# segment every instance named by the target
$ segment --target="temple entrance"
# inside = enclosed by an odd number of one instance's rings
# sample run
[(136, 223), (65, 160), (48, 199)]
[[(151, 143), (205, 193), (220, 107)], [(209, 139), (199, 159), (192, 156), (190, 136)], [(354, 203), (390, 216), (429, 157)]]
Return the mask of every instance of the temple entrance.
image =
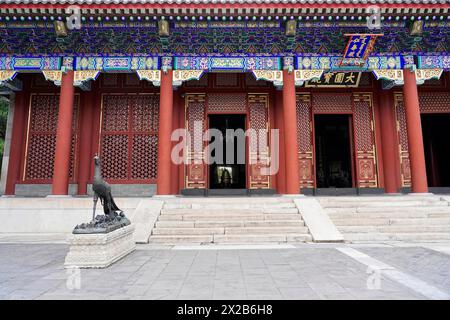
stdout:
[(424, 143), (427, 177), (429, 187), (450, 187), (450, 142), (449, 138), (450, 134), (450, 114), (422, 114), (422, 127)]
[(350, 115), (314, 115), (315, 135), (316, 172), (317, 188), (353, 188), (351, 145), (350, 132), (352, 118)]
[(216, 129), (220, 131), (222, 137), (220, 142), (215, 141), (218, 138), (212, 135), (210, 142), (222, 148), (222, 155), (221, 157), (219, 151), (213, 150), (210, 155), (216, 160), (209, 165), (209, 189), (246, 189), (246, 155), (245, 138), (241, 139), (237, 136), (239, 128), (242, 135), (245, 131), (245, 127), (246, 120), (245, 115), (228, 114), (226, 115), (209, 115), (209, 129)]

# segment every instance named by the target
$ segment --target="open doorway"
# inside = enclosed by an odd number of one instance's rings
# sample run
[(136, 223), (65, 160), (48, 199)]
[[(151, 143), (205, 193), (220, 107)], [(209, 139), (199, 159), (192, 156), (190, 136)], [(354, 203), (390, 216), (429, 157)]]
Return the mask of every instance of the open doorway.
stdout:
[[(246, 189), (246, 176), (245, 151), (246, 153), (245, 139), (238, 141), (238, 137), (229, 131), (227, 135), (227, 129), (236, 130), (240, 129), (245, 133), (245, 115), (239, 115), (234, 114), (230, 115), (209, 115), (209, 129), (216, 129), (220, 131), (223, 138), (221, 142), (223, 153), (222, 159), (218, 159), (209, 166), (209, 183), (210, 189)], [(219, 158), (214, 150), (211, 155), (213, 158)], [(210, 142), (215, 141), (213, 136)], [(234, 154), (227, 154), (232, 152)]]
[(351, 137), (350, 133), (351, 127), (351, 115), (315, 115), (314, 119), (315, 129), (315, 143), (316, 165), (316, 174), (317, 188), (352, 188), (353, 184), (352, 169)]
[(424, 114), (421, 116), (422, 120), (422, 127), (427, 175), (428, 183), (429, 187), (450, 187), (450, 135), (450, 114)]

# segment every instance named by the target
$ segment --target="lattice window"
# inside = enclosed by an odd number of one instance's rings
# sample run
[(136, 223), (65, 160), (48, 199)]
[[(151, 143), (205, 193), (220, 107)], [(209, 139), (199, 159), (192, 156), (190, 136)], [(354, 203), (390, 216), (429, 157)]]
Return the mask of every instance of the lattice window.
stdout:
[(205, 118), (205, 108), (206, 110), (205, 96), (201, 94), (191, 94), (186, 96), (186, 102), (187, 106), (185, 118), (186, 123), (186, 127), (191, 137), (189, 146), (187, 146), (188, 150), (186, 155), (187, 163), (185, 167), (186, 173), (185, 188), (206, 188), (206, 166), (204, 161), (203, 146), (203, 133), (206, 127)]
[(399, 139), (400, 145), (402, 150), (408, 151), (408, 141), (407, 134), (406, 119), (406, 115), (402, 97), (401, 95), (397, 95), (396, 98), (395, 104), (396, 110), (396, 115), (398, 126)]
[(450, 92), (420, 92), (419, 95), (419, 99), (420, 111), (423, 113), (450, 113)]
[[(59, 94), (46, 94), (44, 95), (32, 95), (30, 106), (28, 136), (26, 155), (26, 165), (23, 180), (44, 183), (50, 183), (53, 177), (54, 162), (56, 142), (56, 136), (59, 106)], [(70, 172), (69, 170), (70, 181), (73, 182), (75, 174), (75, 152), (77, 144), (77, 135), (78, 112), (79, 97), (77, 94), (74, 99), (74, 110), (72, 126), (72, 140), (70, 160)]]
[(372, 108), (369, 100), (360, 100), (354, 101), (354, 105), (355, 111), (354, 115), (355, 129), (355, 144), (357, 150), (372, 150), (373, 144), (374, 139), (372, 129)]
[(360, 187), (378, 187), (375, 141), (373, 118), (372, 95), (369, 93), (355, 93), (353, 96), (355, 143), (356, 154), (357, 184)]
[(303, 188), (312, 188), (314, 185), (314, 179), (313, 175), (314, 171), (313, 154), (313, 146), (311, 126), (312, 109), (311, 104), (311, 99), (309, 94), (298, 94), (296, 98), (297, 133), (297, 137), (299, 158), (299, 168), (300, 186)]
[(352, 110), (351, 93), (346, 94), (328, 93), (316, 93), (312, 96), (313, 98), (313, 103), (314, 113), (340, 113), (347, 112), (351, 114)]
[(220, 87), (222, 88), (226, 87), (230, 88), (239, 86), (239, 74), (237, 73), (217, 73), (216, 76), (215, 83), (216, 87)]
[(102, 119), (101, 148), (100, 150), (103, 163), (103, 176), (113, 182), (154, 182), (157, 176), (157, 151), (159, 120), (159, 95), (111, 95), (103, 96)]
[(263, 175), (262, 169), (267, 168), (270, 164), (269, 133), (265, 130), (269, 130), (269, 115), (268, 96), (263, 94), (260, 95), (256, 94), (249, 94), (248, 98), (249, 120), (249, 127), (256, 131), (256, 138), (253, 132), (250, 138), (250, 160), (251, 160), (249, 176), (249, 184), (250, 188), (270, 188), (270, 176), (266, 175)]
[(212, 93), (208, 95), (208, 112), (246, 112), (246, 94), (228, 93), (230, 94), (224, 93)]
[(297, 139), (299, 152), (312, 152), (312, 142), (311, 119), (311, 106), (310, 97), (306, 95), (297, 95), (296, 105), (297, 125)]
[[(254, 102), (249, 105), (249, 117), (251, 129), (255, 130), (258, 138), (251, 139), (250, 148), (250, 152), (268, 152), (268, 133), (260, 134), (264, 132), (259, 130), (267, 130), (268, 120), (268, 114), (265, 100), (262, 102)], [(258, 147), (261, 148), (263, 149), (258, 149)]]

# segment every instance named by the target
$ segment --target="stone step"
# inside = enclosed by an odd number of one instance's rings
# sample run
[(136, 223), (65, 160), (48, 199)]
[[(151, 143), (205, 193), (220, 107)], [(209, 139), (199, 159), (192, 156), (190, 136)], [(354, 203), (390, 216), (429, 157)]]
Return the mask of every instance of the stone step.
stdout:
[(290, 235), (278, 234), (263, 234), (259, 235), (214, 235), (214, 243), (231, 243), (235, 244), (250, 243), (271, 243), (302, 242), (312, 241), (312, 237), (308, 234), (294, 234)]
[(235, 197), (211, 197), (182, 197), (168, 198), (164, 200), (166, 204), (180, 204), (185, 203), (189, 204), (196, 203), (209, 204), (207, 203), (218, 204), (241, 203), (247, 204), (258, 203), (256, 204), (266, 203), (270, 204), (271, 203), (277, 204), (282, 203), (293, 203), (292, 198), (288, 197), (271, 196), (267, 197), (262, 196), (254, 197), (247, 197), (243, 196)]
[(216, 227), (300, 227), (305, 226), (304, 220), (263, 220), (257, 221), (247, 220), (239, 221), (241, 220), (229, 221), (223, 221), (156, 221), (156, 227), (183, 228), (204, 227), (208, 228), (209, 227), (213, 228)]
[(305, 222), (302, 220), (300, 215), (298, 215), (298, 219), (286, 220), (274, 220), (252, 221), (244, 221), (244, 226), (247, 227), (277, 227), (288, 226), (297, 227), (305, 226)]
[(173, 244), (200, 244), (205, 243), (205, 244), (213, 242), (213, 235), (151, 235), (149, 239), (149, 243), (153, 243), (166, 244), (168, 245)]
[(205, 215), (189, 214), (179, 215), (171, 214), (169, 215), (160, 215), (158, 219), (160, 221), (209, 221), (213, 220), (222, 221), (234, 221), (253, 220), (251, 221), (260, 220), (274, 220), (278, 219), (283, 220), (301, 220), (301, 214), (259, 214), (231, 215), (225, 215), (215, 214)]
[(339, 231), (346, 233), (450, 233), (450, 225), (437, 226), (435, 225), (431, 226), (425, 225), (393, 225), (389, 226), (338, 226)]
[(171, 214), (201, 214), (208, 215), (213, 213), (216, 214), (250, 214), (266, 213), (277, 214), (290, 214), (294, 213), (294, 214), (298, 213), (298, 208), (258, 208), (246, 209), (242, 208), (238, 209), (215, 209), (203, 208), (199, 209), (185, 208), (180, 209), (162, 209), (161, 212), (162, 215)]
[(448, 203), (444, 201), (426, 201), (428, 200), (420, 201), (386, 201), (385, 202), (375, 201), (377, 202), (367, 201), (363, 201), (355, 203), (356, 202), (333, 202), (321, 203), (322, 208), (358, 208), (381, 207), (421, 207), (438, 206), (449, 207)]
[(162, 220), (164, 221), (157, 221), (155, 224), (155, 228), (194, 228), (195, 226), (195, 222), (193, 221), (177, 221), (179, 220), (171, 221), (166, 221)]
[(348, 233), (343, 235), (346, 241), (351, 241), (355, 242), (360, 241), (413, 241), (421, 242), (419, 241), (446, 240), (450, 240), (450, 233)]
[(173, 214), (167, 215), (160, 215), (158, 219), (160, 221), (174, 221), (178, 220), (187, 221), (236, 221), (241, 221), (248, 220), (246, 221), (265, 220), (278, 220), (276, 219), (285, 220), (301, 220), (301, 215), (297, 213), (298, 214), (244, 214), (246, 215), (214, 214), (207, 215), (199, 214), (185, 214), (177, 215)]
[(398, 202), (421, 201), (442, 201), (441, 196), (431, 195), (418, 196), (414, 195), (400, 195), (398, 196), (385, 195), (381, 196), (346, 196), (332, 197), (320, 196), (315, 198), (321, 203), (350, 203), (373, 202), (380, 202), (384, 203), (389, 202)]
[(164, 210), (175, 209), (199, 209), (216, 210), (239, 209), (272, 209), (291, 208), (295, 208), (295, 204), (291, 202), (292, 203), (286, 203), (274, 204), (270, 203), (268, 204), (262, 203), (246, 204), (242, 203), (222, 204), (207, 204), (209, 203), (204, 204), (200, 203), (198, 204), (194, 203), (190, 204), (185, 203), (177, 204), (166, 203), (163, 207)]
[(225, 227), (225, 235), (230, 234), (272, 234), (279, 233), (286, 234), (297, 233), (304, 234), (308, 233), (308, 227), (236, 227)]
[[(390, 212), (385, 212), (363, 213), (337, 213), (329, 215), (332, 220), (339, 219), (363, 219), (386, 218), (388, 219), (393, 218), (427, 218), (430, 214), (423, 212), (408, 212), (406, 209), (405, 212), (399, 212), (394, 214)], [(444, 216), (447, 214), (443, 214)]]
[(343, 208), (327, 208), (326, 212), (331, 216), (337, 213), (370, 213), (385, 212), (389, 212), (394, 214), (398, 212), (420, 212), (431, 213), (429, 212), (438, 213), (450, 213), (450, 206), (439, 206), (417, 207), (391, 207), (387, 206), (385, 207), (365, 207)]
[(312, 238), (295, 204), (291, 198), (269, 197), (247, 198), (237, 197), (230, 198), (179, 198), (166, 200), (150, 237), (150, 243), (177, 244), (226, 243), (233, 244), (260, 243), (279, 243), (312, 241)]
[(337, 226), (356, 226), (360, 225), (363, 226), (370, 225), (374, 226), (393, 225), (441, 225), (446, 224), (450, 225), (450, 217), (446, 218), (385, 218), (368, 218), (364, 219), (356, 218), (348, 218), (340, 219), (332, 218), (333, 223)]
[(155, 228), (152, 230), (152, 234), (157, 235), (205, 235), (220, 234), (224, 234), (224, 228), (182, 228), (176, 227), (178, 228)]

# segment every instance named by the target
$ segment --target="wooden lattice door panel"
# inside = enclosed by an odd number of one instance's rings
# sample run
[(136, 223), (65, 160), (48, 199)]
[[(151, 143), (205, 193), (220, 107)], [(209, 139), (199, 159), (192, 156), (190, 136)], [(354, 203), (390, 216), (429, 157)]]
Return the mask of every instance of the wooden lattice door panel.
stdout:
[(312, 109), (310, 95), (308, 94), (298, 94), (296, 98), (297, 132), (298, 151), (299, 159), (299, 165), (300, 187), (303, 188), (313, 188), (315, 179), (314, 174), (313, 142), (312, 123)]
[[(55, 151), (59, 105), (59, 94), (32, 94), (30, 103), (25, 162), (22, 180), (27, 182), (46, 183), (51, 183), (53, 176)], [(70, 182), (74, 182), (74, 178), (76, 175), (76, 168), (75, 163), (78, 138), (78, 125), (79, 95), (75, 95), (74, 100), (72, 131), (72, 139), (70, 159), (70, 173), (69, 171)]]
[(356, 160), (357, 187), (362, 188), (374, 188), (378, 186), (377, 168), (374, 123), (374, 113), (371, 93), (353, 93), (353, 115), (354, 123)]
[(249, 186), (251, 189), (258, 188), (270, 188), (270, 175), (265, 175), (261, 172), (263, 168), (269, 169), (270, 165), (270, 145), (269, 140), (270, 136), (269, 125), (269, 111), (268, 96), (265, 94), (248, 94), (249, 127), (258, 137), (251, 137), (249, 145)]
[(411, 186), (411, 175), (409, 155), (408, 142), (406, 121), (406, 117), (402, 94), (398, 93), (394, 93), (394, 102), (396, 119), (397, 127), (397, 134), (399, 143), (399, 147), (401, 179), (401, 183), (402, 187), (407, 187)]
[(186, 103), (185, 120), (187, 131), (191, 138), (186, 141), (185, 155), (186, 163), (185, 167), (186, 173), (185, 188), (207, 188), (207, 177), (206, 172), (207, 166), (205, 162), (203, 134), (206, 128), (206, 123), (205, 119), (206, 115), (206, 103), (204, 94), (190, 94), (186, 95)]
[(129, 183), (155, 183), (157, 176), (157, 153), (159, 118), (159, 94), (109, 94), (102, 97), (102, 116), (100, 153), (102, 161), (102, 171), (104, 178), (112, 182)]
[[(406, 116), (402, 93), (394, 93), (394, 100), (397, 128), (397, 132), (399, 144), (399, 148), (401, 177), (401, 183), (402, 187), (411, 187), (411, 174), (407, 131)], [(450, 92), (419, 92), (419, 105), (421, 113), (450, 113)]]

